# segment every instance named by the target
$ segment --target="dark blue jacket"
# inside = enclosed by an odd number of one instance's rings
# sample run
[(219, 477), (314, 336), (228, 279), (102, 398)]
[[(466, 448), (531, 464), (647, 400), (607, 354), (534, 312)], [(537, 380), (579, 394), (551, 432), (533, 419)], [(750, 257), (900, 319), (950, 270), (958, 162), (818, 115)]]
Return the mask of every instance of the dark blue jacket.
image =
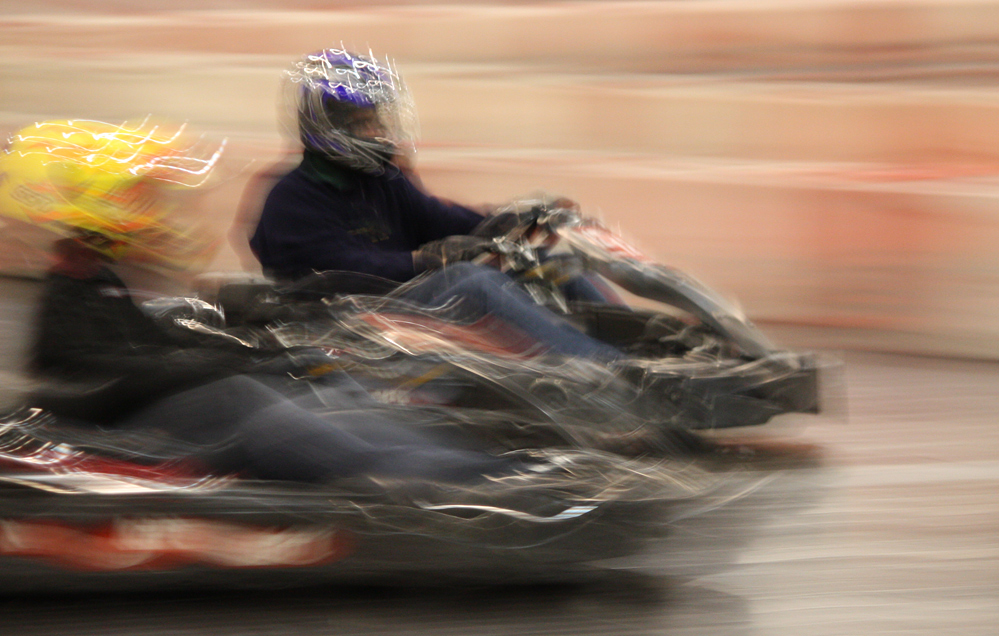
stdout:
[(261, 216), (250, 245), (266, 273), (280, 279), (297, 279), (314, 271), (343, 270), (372, 274), (397, 281), (408, 281), (418, 273), (414, 267), (412, 253), (422, 244), (448, 236), (468, 234), (484, 217), (470, 209), (423, 194), (395, 167), (389, 166), (385, 174), (377, 176), (340, 168), (308, 152), (300, 165), (278, 181), (266, 199)]

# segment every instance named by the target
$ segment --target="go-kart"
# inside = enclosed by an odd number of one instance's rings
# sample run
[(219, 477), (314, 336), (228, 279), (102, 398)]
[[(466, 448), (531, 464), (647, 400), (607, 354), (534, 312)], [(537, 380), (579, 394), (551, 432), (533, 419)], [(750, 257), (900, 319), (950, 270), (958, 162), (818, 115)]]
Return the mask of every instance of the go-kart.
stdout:
[(156, 435), (68, 424), (39, 409), (24, 408), (0, 418), (0, 591), (141, 589), (171, 586), (272, 586), (321, 582), (429, 584), (472, 581), (493, 583), (565, 581), (592, 571), (598, 561), (637, 554), (666, 533), (671, 519), (693, 508), (723, 504), (728, 496), (721, 475), (707, 472), (684, 460), (628, 460), (618, 455), (582, 450), (529, 450), (532, 469), (467, 483), (445, 483), (356, 477), (325, 485), (253, 480), (239, 474), (213, 474), (194, 460), (204, 449)]
[[(483, 333), (478, 345), (424, 354), (390, 346), (368, 334), (382, 319), (397, 325), (412, 324), (414, 313), (366, 312), (365, 305), (392, 297), (313, 295), (301, 302), (282, 303), (280, 318), (242, 322), (231, 304), (226, 322), (214, 308), (194, 299), (153, 300), (145, 308), (185, 335), (222, 339), (233, 346), (297, 356), (296, 333), (302, 334), (308, 360), (272, 377), (290, 397), (303, 400), (339, 367), (351, 367), (360, 379), (384, 382), (406, 396), (408, 386), (428, 385), (436, 401), (416, 408), (369, 401), (363, 408), (415, 409), (428, 416), (417, 424), (464, 438), (473, 449), (520, 457), (509, 470), (447, 481), (352, 471), (352, 477), (313, 483), (256, 479), (207, 460), (232, 448), (182, 443), (174, 437), (129, 427), (116, 417), (75, 417), (56, 405), (101, 398), (102, 386), (128, 394), (136, 388), (124, 381), (142, 374), (116, 368), (112, 378), (75, 368), (72, 379), (98, 388), (65, 394), (58, 386), (39, 386), (18, 410), (0, 415), (0, 590), (13, 591), (60, 588), (159, 587), (175, 583), (302, 583), (314, 577), (345, 582), (420, 573), (418, 584), (450, 577), (493, 580), (558, 578), (608, 558), (633, 554), (665, 531), (678, 507), (726, 502), (725, 473), (701, 470), (691, 457), (629, 458), (581, 444), (543, 444), (535, 431), (547, 434), (564, 414), (568, 430), (602, 416), (549, 409), (557, 398), (517, 402), (519, 385), (490, 384), (499, 361), (516, 370), (526, 387), (545, 397), (552, 376), (538, 375), (537, 355), (498, 346), (495, 329)], [(66, 265), (82, 276), (126, 245), (165, 257), (171, 245), (187, 246), (189, 235), (167, 221), (173, 204), (157, 197), (172, 186), (198, 187), (206, 181), (222, 150), (202, 154), (175, 129), (146, 121), (136, 126), (72, 120), (28, 126), (1, 152), (3, 213), (54, 230)], [(518, 407), (489, 411), (473, 401), (464, 409), (453, 404), (488, 391)], [(467, 341), (475, 329), (435, 318), (434, 328), (454, 328), (454, 343)], [(93, 289), (98, 296), (131, 302), (123, 288), (104, 282)], [(59, 342), (102, 346), (100, 334)], [(192, 427), (211, 427), (196, 409), (187, 413)], [(162, 403), (181, 394), (171, 391), (154, 396), (130, 393)], [(492, 431), (522, 431), (531, 444)], [(355, 310), (334, 308), (330, 302), (354, 303)], [(268, 303), (259, 293), (246, 308)], [(566, 386), (579, 387), (579, 378), (566, 377)], [(316, 411), (339, 408), (321, 403)], [(478, 362), (461, 367), (465, 356)], [(616, 396), (620, 381), (606, 392)]]
[[(420, 280), (402, 285), (365, 274), (331, 271), (283, 286), (265, 279), (224, 284), (204, 296), (221, 308), (229, 331), (255, 342), (270, 340), (285, 346), (322, 347), (374, 394), (387, 402), (446, 406), (465, 412), (467, 421), (501, 438), (602, 448), (627, 447), (626, 438), (642, 438), (642, 444), (673, 444), (677, 431), (760, 425), (784, 413), (819, 413), (821, 406), (821, 374), (836, 363), (812, 354), (779, 350), (735, 307), (708, 288), (680, 272), (651, 261), (595, 220), (583, 218), (575, 210), (547, 207), (542, 200), (516, 203), (505, 212), (517, 221), (468, 257), (506, 272), (536, 299), (587, 333), (627, 352), (626, 358), (610, 365), (546, 354), (524, 334), (490, 316), (468, 315), (460, 302), (438, 307), (417, 306), (404, 300), (405, 290)], [(561, 283), (583, 272), (595, 273), (636, 296), (655, 303), (651, 308), (573, 301), (563, 293)], [(504, 427), (512, 414), (520, 424), (514, 431)]]

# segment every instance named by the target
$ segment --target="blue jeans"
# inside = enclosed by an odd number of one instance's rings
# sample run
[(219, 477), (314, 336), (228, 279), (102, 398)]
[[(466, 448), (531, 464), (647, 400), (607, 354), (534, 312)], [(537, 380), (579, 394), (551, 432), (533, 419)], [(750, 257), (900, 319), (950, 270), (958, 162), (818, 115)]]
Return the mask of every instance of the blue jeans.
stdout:
[(174, 438), (204, 447), (200, 459), (220, 473), (246, 472), (259, 479), (317, 482), (362, 475), (420, 478), (453, 482), (475, 480), (483, 475), (508, 472), (512, 461), (485, 453), (444, 445), (406, 424), (416, 420), (406, 413), (380, 407), (372, 400), (358, 395), (358, 386), (351, 384), (323, 386), (323, 401), (347, 408), (323, 412), (304, 400), (294, 400), (250, 376), (233, 376), (163, 398), (116, 423), (119, 428), (135, 431), (149, 430), (166, 433)]
[(611, 287), (597, 275), (584, 273), (571, 279), (560, 288), (569, 301), (580, 301), (626, 307), (625, 303)]
[(467, 310), (478, 316), (492, 315), (512, 325), (555, 353), (571, 356), (610, 360), (623, 357), (620, 351), (583, 333), (534, 301), (508, 277), (497, 270), (484, 266), (461, 262), (446, 267), (402, 293), (400, 297), (424, 306), (437, 307), (454, 300), (460, 300)]

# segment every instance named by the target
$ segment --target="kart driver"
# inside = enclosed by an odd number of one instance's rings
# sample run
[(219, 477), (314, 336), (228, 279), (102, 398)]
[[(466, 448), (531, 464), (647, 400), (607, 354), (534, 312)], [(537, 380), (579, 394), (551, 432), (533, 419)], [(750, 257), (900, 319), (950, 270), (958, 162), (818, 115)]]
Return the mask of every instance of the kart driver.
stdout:
[[(622, 356), (617, 349), (587, 336), (536, 303), (498, 270), (466, 262), (492, 245), (490, 239), (469, 236), (484, 225), (496, 231), (517, 218), (485, 217), (472, 209), (426, 195), (396, 163), (408, 168), (414, 143), (415, 111), (403, 82), (392, 66), (342, 50), (329, 49), (301, 58), (285, 76), (285, 95), (297, 135), (304, 147), (301, 163), (277, 181), (267, 196), (249, 245), (267, 275), (288, 282), (321, 271), (340, 270), (364, 273), (403, 283), (430, 269), (438, 271), (403, 293), (402, 298), (436, 307), (455, 298), (472, 305), (475, 312), (497, 315), (557, 353), (610, 360)], [(606, 298), (584, 278), (572, 282), (571, 295), (600, 302)]]

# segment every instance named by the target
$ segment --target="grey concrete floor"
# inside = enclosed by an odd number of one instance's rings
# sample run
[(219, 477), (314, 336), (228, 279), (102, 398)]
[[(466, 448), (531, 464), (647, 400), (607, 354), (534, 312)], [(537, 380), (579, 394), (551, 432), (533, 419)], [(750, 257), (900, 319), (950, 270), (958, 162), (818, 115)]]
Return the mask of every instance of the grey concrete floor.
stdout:
[[(817, 445), (823, 453), (820, 467), (773, 472), (765, 485), (731, 506), (678, 522), (670, 540), (645, 555), (618, 563), (615, 572), (583, 584), (540, 587), (429, 587), (415, 579), (399, 587), (355, 589), (331, 586), (246, 592), (229, 591), (0, 597), (0, 634), (34, 635), (279, 634), (518, 634), (746, 634), (777, 635), (936, 634), (992, 635), (999, 624), (999, 442), (995, 422), (999, 406), (999, 364), (988, 362), (846, 352), (842, 387), (847, 407), (834, 418), (790, 418), (741, 434)], [(5, 399), (12, 399), (23, 382), (19, 373), (37, 283), (0, 278), (0, 369)], [(822, 349), (822, 337), (814, 333), (812, 345)]]

